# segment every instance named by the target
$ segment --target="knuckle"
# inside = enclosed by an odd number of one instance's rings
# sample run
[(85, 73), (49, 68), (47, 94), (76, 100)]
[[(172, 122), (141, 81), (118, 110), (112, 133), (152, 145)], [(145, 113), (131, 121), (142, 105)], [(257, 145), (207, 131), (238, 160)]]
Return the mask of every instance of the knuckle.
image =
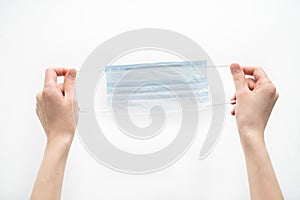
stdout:
[(47, 98), (51, 97), (52, 96), (52, 92), (51, 88), (44, 88), (42, 92), (42, 95), (40, 96)]
[(49, 67), (46, 69), (46, 73), (50, 73), (48, 72), (53, 71), (53, 67)]
[(238, 73), (233, 76), (234, 81), (238, 81), (242, 79), (243, 77), (244, 76), (240, 73)]
[(41, 92), (38, 92), (36, 95), (36, 101), (40, 101), (41, 97)]
[(257, 74), (258, 72), (261, 76), (262, 75), (264, 74), (264, 70), (263, 67), (259, 66), (257, 67), (256, 68)]
[(263, 67), (259, 66), (257, 68), (256, 66), (257, 72), (258, 70), (260, 74), (264, 74), (264, 70)]
[(42, 92), (42, 97), (47, 97), (48, 95), (48, 90), (45, 88)]
[(266, 83), (266, 92), (268, 92), (268, 94), (272, 95), (276, 95), (276, 91), (277, 93), (276, 88), (275, 86), (274, 86), (272, 82), (271, 83), (270, 81)]
[(276, 91), (275, 96), (276, 99), (280, 98), (279, 97), (279, 93), (280, 92)]

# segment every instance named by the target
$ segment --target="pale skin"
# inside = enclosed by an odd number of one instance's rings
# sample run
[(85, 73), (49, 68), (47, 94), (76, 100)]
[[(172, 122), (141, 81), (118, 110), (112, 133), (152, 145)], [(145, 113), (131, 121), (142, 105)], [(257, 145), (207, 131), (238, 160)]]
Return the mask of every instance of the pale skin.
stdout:
[[(274, 105), (278, 97), (278, 92), (261, 67), (241, 67), (237, 64), (231, 64), (231, 70), (236, 89), (236, 92), (232, 100), (237, 100), (231, 113), (235, 116), (241, 143), (245, 157), (248, 175), (251, 199), (256, 200), (273, 199), (271, 200), (284, 199), (273, 169), (269, 155), (265, 145), (264, 136), (264, 131)], [(44, 86), (43, 90), (37, 94), (37, 98), (36, 111), (47, 136), (47, 143), (43, 159), (31, 196), (31, 200), (60, 200), (65, 167), (68, 155), (75, 131), (77, 122), (78, 108), (74, 96), (76, 73), (76, 69), (54, 68), (48, 68), (46, 72)], [(57, 76), (64, 76), (64, 83), (57, 84)], [(250, 75), (252, 78), (246, 78), (245, 75)]]
[[(271, 162), (265, 143), (264, 136), (264, 131), (270, 115), (279, 95), (275, 87), (261, 67), (245, 67), (241, 68), (238, 64), (233, 64), (230, 66), (233, 78), (235, 84), (236, 92), (232, 99), (236, 100), (236, 104), (231, 113), (231, 114), (236, 116), (236, 120), (239, 134), (245, 157), (247, 169), (250, 191), (251, 199), (258, 200), (270, 199), (275, 200), (283, 199), (283, 197), (274, 171)], [(245, 75), (253, 76), (250, 78), (245, 78)]]
[[(44, 86), (43, 90), (37, 94), (36, 112), (46, 133), (47, 139), (47, 144), (45, 150), (44, 156), (31, 196), (31, 200), (53, 200), (60, 199), (63, 179), (66, 162), (71, 144), (75, 133), (77, 119), (77, 107), (73, 97), (74, 93), (76, 73), (76, 69), (52, 68), (46, 70)], [(57, 84), (57, 76), (64, 76), (64, 83), (60, 84)]]

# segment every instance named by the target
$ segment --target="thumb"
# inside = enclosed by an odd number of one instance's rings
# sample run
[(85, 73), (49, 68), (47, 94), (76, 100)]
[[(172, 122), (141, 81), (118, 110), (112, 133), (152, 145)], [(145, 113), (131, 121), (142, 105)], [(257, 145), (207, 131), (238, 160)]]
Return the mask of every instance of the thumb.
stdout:
[(64, 81), (64, 89), (65, 97), (68, 98), (73, 98), (75, 87), (75, 83), (77, 71), (74, 69), (70, 69), (65, 76)]
[(241, 92), (246, 90), (247, 88), (247, 82), (245, 76), (245, 75), (239, 64), (234, 63), (233, 65), (232, 63), (230, 67), (234, 82), (236, 90), (236, 94), (238, 95)]

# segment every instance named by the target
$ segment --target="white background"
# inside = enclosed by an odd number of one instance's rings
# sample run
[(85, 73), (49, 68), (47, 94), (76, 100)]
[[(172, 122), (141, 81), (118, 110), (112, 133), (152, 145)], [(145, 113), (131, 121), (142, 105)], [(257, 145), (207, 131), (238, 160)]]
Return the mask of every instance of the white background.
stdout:
[[(155, 0), (150, 1), (132, 0), (123, 1), (112, 0), (104, 2), (98, 1), (40, 1), (36, 0), (22, 1), (0, 1), (0, 89), (1, 93), (0, 104), (0, 199), (28, 199), (42, 158), (45, 145), (45, 134), (35, 114), (35, 95), (42, 87), (44, 68), (51, 66), (62, 66), (79, 68), (92, 50), (108, 38), (119, 33), (133, 29), (150, 27), (170, 29), (186, 35), (202, 46), (216, 64), (229, 64), (236, 61), (244, 65), (258, 65), (264, 67), (281, 94), (270, 119), (266, 132), (266, 141), (279, 182), (286, 199), (300, 199), (300, 110), (299, 81), (300, 11), (300, 2), (296, 0), (253, 0), (243, 1), (239, 0), (181, 1), (167, 0), (163, 1)], [(244, 159), (236, 129), (235, 120), (228, 112), (222, 136), (212, 154), (201, 162), (197, 158), (204, 136), (200, 135), (185, 156), (169, 168), (154, 174), (138, 176), (122, 174), (111, 170), (96, 162), (85, 150), (76, 135), (69, 157), (64, 183), (62, 198), (67, 199), (194, 199), (249, 199), (249, 193)], [(231, 79), (223, 79), (228, 99), (234, 91)], [(224, 76), (228, 76), (229, 72), (224, 71)]]

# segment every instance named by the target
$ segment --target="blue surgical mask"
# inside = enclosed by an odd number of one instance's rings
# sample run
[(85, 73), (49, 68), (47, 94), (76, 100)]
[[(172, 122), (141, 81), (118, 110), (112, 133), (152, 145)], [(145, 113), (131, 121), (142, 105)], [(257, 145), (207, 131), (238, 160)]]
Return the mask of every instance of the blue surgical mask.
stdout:
[(198, 109), (203, 109), (209, 102), (209, 94), (207, 84), (207, 60), (201, 61), (169, 62), (124, 65), (114, 65), (106, 67), (105, 71), (106, 75), (107, 97), (108, 107), (115, 109), (130, 109), (137, 112), (142, 112), (149, 111), (153, 106), (158, 105), (163, 107), (165, 111), (170, 112), (177, 111), (182, 104), (188, 105), (193, 109), (196, 103)]

